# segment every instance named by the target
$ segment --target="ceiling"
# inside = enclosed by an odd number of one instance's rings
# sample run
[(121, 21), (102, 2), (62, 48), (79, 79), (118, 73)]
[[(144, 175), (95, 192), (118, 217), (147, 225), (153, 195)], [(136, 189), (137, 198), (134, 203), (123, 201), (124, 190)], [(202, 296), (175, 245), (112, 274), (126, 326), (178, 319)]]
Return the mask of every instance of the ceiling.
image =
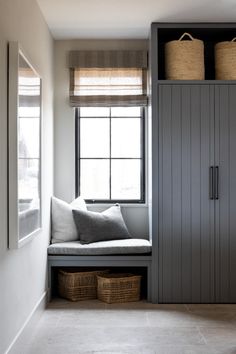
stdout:
[(114, 39), (144, 39), (148, 37), (151, 22), (207, 22), (222, 21), (234, 22), (236, 17), (236, 0), (37, 0), (46, 21), (55, 39)]

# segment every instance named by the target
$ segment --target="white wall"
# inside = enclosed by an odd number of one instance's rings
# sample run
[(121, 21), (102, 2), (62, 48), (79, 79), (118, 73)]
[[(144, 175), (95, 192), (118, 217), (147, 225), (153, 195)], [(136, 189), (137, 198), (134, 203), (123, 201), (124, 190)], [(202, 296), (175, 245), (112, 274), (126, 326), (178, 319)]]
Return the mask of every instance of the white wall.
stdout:
[[(69, 202), (74, 199), (75, 193), (75, 123), (74, 110), (69, 105), (69, 81), (68, 58), (68, 54), (70, 50), (116, 50), (121, 49), (125, 50), (130, 49), (132, 50), (147, 49), (148, 43), (146, 40), (63, 40), (55, 42), (55, 123), (54, 128), (55, 146), (54, 174), (55, 194), (57, 197)], [(144, 237), (148, 235), (148, 208), (145, 204), (144, 206), (128, 206), (123, 208), (123, 214), (132, 235), (138, 237)], [(93, 206), (93, 210), (102, 210), (107, 206), (97, 207)]]
[[(36, 2), (31, 0), (0, 0), (0, 199), (1, 203), (0, 214), (0, 354), (5, 352), (31, 312), (46, 290), (46, 270), (47, 246), (49, 241), (50, 219), (50, 198), (53, 188), (53, 40)], [(42, 77), (43, 91), (43, 157), (42, 198), (43, 208), (42, 223), (43, 227), (41, 233), (29, 243), (20, 249), (16, 250), (9, 250), (7, 245), (7, 168), (7, 41), (19, 41), (35, 66), (37, 67)]]

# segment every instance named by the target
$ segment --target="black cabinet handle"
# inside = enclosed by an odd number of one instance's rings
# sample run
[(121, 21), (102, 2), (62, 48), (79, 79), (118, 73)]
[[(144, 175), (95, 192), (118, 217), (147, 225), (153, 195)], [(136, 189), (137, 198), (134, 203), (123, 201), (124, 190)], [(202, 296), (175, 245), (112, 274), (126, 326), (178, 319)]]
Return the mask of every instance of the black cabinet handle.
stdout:
[(215, 166), (214, 171), (214, 186), (215, 184), (214, 190), (215, 188), (214, 195), (214, 199), (217, 200), (219, 199), (219, 166)]
[(210, 166), (209, 171), (209, 196), (210, 200), (214, 200), (214, 167), (212, 166)]

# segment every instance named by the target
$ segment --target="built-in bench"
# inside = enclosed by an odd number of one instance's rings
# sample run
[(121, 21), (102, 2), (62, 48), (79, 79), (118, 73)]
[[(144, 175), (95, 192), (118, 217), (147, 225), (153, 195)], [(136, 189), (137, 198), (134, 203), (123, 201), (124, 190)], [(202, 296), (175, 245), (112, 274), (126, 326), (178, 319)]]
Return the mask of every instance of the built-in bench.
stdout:
[(60, 267), (143, 267), (147, 268), (147, 297), (148, 301), (151, 301), (151, 267), (152, 263), (151, 250), (151, 243), (145, 239), (126, 239), (122, 240), (105, 241), (93, 243), (86, 245), (82, 245), (79, 241), (73, 242), (67, 242), (51, 244), (48, 248), (49, 294), (51, 297), (52, 279), (53, 273), (51, 268)]

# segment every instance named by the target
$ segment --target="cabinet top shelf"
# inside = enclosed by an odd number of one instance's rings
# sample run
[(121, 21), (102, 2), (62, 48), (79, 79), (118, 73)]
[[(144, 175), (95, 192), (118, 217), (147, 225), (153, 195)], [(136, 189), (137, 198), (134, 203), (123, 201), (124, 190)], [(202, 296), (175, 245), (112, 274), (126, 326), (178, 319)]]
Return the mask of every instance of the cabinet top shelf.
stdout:
[[(152, 68), (153, 72), (157, 69), (156, 78), (161, 81), (165, 79), (166, 75), (165, 48), (166, 43), (175, 40), (179, 40), (183, 34), (186, 32), (190, 33), (193, 37), (202, 41), (204, 46), (204, 51), (205, 81), (191, 81), (191, 83), (195, 83), (208, 84), (212, 82), (222, 84), (223, 82), (214, 80), (216, 76), (215, 73), (215, 45), (220, 42), (229, 41), (236, 37), (236, 23), (183, 23), (152, 23), (151, 33), (152, 63)], [(186, 83), (185, 81), (179, 80), (179, 83)], [(156, 69), (153, 68), (156, 65)], [(231, 80), (230, 83), (234, 83)]]
[(173, 29), (171, 30), (178, 28), (186, 28), (211, 29), (221, 29), (219, 30), (226, 29), (235, 29), (236, 27), (236, 23), (234, 22), (226, 22), (228, 23), (222, 22), (181, 22), (183, 23), (175, 22), (170, 22), (172, 23), (164, 22), (153, 22), (151, 25), (152, 29), (158, 29), (156, 28), (165, 29)]
[(208, 85), (212, 84), (216, 85), (215, 84), (221, 85), (226, 84), (236, 84), (236, 80), (157, 80), (157, 84), (177, 84), (175, 85), (182, 84), (190, 85), (195, 84)]

